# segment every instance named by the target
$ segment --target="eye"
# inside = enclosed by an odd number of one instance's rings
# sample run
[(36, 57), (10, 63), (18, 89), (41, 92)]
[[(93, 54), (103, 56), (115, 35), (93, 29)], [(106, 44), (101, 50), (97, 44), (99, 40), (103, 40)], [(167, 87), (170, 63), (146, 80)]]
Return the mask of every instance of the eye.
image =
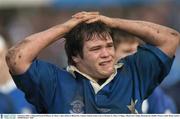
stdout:
[(110, 48), (114, 47), (113, 43), (111, 43), (106, 46), (109, 48)]
[(97, 47), (93, 47), (89, 50), (92, 51), (100, 50), (102, 48), (99, 46), (95, 46)]

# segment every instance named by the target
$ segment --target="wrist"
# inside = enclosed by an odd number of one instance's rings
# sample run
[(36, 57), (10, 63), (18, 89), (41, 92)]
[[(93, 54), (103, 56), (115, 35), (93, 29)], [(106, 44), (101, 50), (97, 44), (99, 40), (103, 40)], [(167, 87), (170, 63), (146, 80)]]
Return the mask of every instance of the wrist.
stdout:
[(113, 27), (113, 22), (114, 22), (113, 18), (111, 18), (104, 16), (100, 15), (100, 21), (106, 24), (107, 26), (112, 27)]

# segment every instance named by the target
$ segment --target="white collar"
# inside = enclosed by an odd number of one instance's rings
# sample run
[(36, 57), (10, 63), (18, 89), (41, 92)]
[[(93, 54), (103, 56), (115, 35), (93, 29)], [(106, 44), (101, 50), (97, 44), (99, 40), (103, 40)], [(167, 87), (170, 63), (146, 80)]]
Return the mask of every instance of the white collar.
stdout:
[(107, 84), (111, 81), (112, 81), (114, 77), (115, 77), (117, 73), (117, 69), (122, 67), (123, 65), (123, 63), (118, 63), (113, 67), (115, 68), (115, 72), (101, 85), (98, 84), (95, 80), (96, 79), (94, 79), (88, 75), (78, 70), (75, 66), (71, 65), (69, 65), (66, 69), (67, 71), (71, 73), (74, 77), (76, 77), (74, 72), (77, 72), (85, 77), (90, 80), (90, 82), (95, 92), (96, 95), (106, 84)]

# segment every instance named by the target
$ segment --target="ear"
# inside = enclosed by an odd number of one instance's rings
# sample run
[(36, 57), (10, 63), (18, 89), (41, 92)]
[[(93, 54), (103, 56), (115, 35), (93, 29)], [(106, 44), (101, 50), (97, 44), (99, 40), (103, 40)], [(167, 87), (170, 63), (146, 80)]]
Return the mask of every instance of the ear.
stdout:
[(81, 59), (82, 58), (78, 55), (79, 56), (73, 56), (72, 58), (75, 63), (79, 63)]

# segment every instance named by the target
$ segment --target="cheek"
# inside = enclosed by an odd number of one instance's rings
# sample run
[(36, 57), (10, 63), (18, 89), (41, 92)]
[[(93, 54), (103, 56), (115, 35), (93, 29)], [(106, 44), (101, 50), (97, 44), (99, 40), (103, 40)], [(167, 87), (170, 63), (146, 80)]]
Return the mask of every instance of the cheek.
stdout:
[(114, 47), (111, 51), (110, 49), (110, 53), (112, 57), (115, 57), (115, 50)]
[(90, 63), (94, 63), (98, 61), (99, 54), (97, 53), (88, 53), (84, 55), (84, 59), (88, 62)]

